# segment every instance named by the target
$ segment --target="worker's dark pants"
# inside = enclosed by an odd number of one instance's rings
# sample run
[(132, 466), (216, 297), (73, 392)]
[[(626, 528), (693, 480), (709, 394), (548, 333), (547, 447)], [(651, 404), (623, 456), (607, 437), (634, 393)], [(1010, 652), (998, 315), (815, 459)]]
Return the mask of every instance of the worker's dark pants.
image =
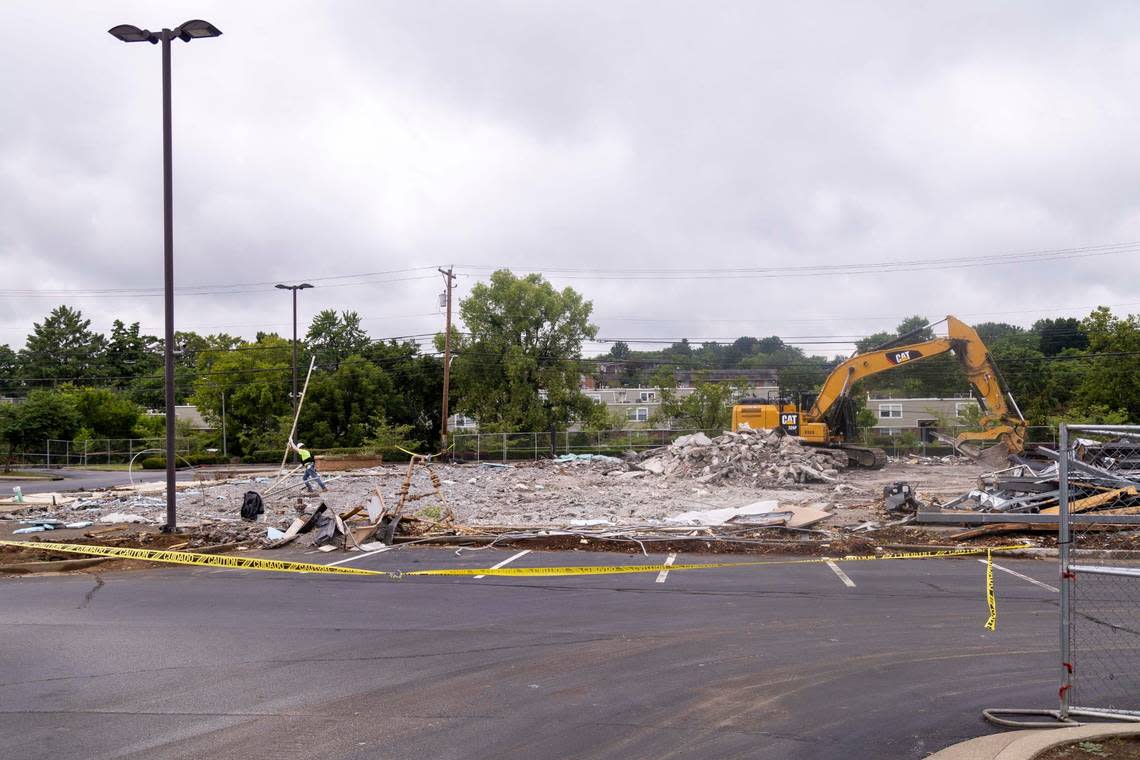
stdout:
[(314, 491), (313, 486), (309, 481), (314, 478), (322, 490), (328, 490), (316, 469), (315, 462), (310, 462), (305, 465), (303, 477), (303, 481), (308, 491)]

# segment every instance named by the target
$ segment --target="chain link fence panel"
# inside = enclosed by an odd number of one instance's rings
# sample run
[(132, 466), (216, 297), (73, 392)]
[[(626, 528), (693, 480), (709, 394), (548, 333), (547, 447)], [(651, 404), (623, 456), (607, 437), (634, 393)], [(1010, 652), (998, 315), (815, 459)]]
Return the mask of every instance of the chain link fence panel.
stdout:
[(1135, 536), (1135, 528), (1096, 520), (1117, 515), (1140, 515), (1140, 426), (1061, 426), (1058, 474), (1061, 486), (1060, 525), (1062, 645), (1062, 715), (1112, 715), (1140, 720), (1140, 558), (1140, 540), (1132, 548), (1126, 538)]

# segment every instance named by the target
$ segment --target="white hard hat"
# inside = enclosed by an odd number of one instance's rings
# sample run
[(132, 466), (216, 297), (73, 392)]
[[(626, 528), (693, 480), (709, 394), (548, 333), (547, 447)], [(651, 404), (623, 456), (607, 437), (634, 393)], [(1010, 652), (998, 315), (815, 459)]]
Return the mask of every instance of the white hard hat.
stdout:
[(298, 442), (296, 446), (298, 447), (296, 448), (304, 448), (306, 444)]

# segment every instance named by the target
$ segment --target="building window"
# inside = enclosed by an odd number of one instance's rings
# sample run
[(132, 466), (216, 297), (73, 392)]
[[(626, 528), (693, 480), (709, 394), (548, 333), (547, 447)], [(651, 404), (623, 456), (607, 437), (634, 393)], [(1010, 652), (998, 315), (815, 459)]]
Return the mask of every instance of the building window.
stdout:
[(881, 431), (886, 435), (891, 436), (898, 436), (901, 432), (901, 428), (885, 428)]
[(968, 402), (957, 402), (955, 405), (955, 416), (960, 418), (967, 416), (969, 410), (975, 406), (975, 404)]
[(627, 415), (627, 419), (631, 421), (642, 422), (648, 421), (648, 407), (636, 407), (636, 408), (628, 410)]
[(892, 418), (902, 418), (902, 404), (879, 404), (878, 408), (879, 412), (879, 418), (885, 419)]
[(638, 399), (642, 402), (650, 402), (656, 400), (656, 391), (641, 391)]

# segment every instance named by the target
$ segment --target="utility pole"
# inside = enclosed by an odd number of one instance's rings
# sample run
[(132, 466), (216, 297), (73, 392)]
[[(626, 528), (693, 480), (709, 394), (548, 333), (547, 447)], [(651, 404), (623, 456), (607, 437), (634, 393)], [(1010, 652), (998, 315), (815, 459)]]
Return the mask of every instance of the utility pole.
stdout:
[(441, 437), (443, 449), (446, 450), (448, 443), (449, 390), (451, 351), (452, 305), (452, 296), (454, 276), (452, 266), (446, 270), (439, 268), (440, 273), (444, 275), (446, 287), (446, 310), (445, 343), (443, 377), (442, 408)]
[(225, 390), (223, 389), (221, 396), (221, 411), (222, 433), (222, 449), (223, 457), (228, 457), (227, 446), (226, 423), (225, 396)]

